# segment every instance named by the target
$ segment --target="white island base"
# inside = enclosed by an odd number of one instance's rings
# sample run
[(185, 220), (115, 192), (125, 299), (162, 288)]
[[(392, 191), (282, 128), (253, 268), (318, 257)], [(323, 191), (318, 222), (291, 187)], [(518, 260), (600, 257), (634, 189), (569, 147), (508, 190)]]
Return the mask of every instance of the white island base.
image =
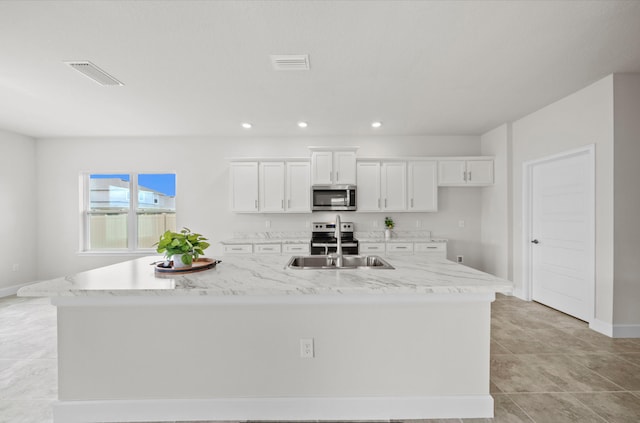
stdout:
[[(52, 303), (58, 307), (59, 401), (54, 406), (55, 423), (217, 420), (368, 420), (493, 417), (493, 401), (489, 391), (490, 309), (495, 293), (467, 293), (375, 295), (167, 296), (53, 296)], [(313, 338), (314, 357), (302, 359), (300, 340)]]

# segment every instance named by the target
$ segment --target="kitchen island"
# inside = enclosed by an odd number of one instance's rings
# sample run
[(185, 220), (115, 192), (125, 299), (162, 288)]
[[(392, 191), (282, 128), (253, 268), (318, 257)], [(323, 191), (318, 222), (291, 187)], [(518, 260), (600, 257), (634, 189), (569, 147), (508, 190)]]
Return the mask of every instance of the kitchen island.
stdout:
[(512, 283), (446, 260), (413, 256), (389, 258), (396, 270), (295, 270), (284, 268), (289, 257), (279, 256), (224, 257), (215, 269), (184, 275), (156, 275), (151, 265), (158, 257), (147, 257), (21, 288), (19, 296), (47, 296), (58, 309), (59, 400), (54, 406), (55, 422), (181, 421), (196, 420), (366, 420), (493, 417), (493, 401), (489, 393), (490, 306), (497, 292), (511, 293)]

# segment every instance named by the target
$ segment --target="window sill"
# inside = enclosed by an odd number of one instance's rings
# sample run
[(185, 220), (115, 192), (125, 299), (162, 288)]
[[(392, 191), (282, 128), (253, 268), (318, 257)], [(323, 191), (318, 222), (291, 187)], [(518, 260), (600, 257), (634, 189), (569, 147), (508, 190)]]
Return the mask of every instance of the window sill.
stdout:
[(87, 257), (108, 256), (114, 257), (121, 256), (134, 256), (138, 257), (151, 256), (159, 256), (161, 255), (154, 250), (140, 250), (132, 251), (128, 250), (124, 251), (116, 250), (101, 250), (97, 251), (79, 251), (75, 254), (80, 257), (87, 256)]

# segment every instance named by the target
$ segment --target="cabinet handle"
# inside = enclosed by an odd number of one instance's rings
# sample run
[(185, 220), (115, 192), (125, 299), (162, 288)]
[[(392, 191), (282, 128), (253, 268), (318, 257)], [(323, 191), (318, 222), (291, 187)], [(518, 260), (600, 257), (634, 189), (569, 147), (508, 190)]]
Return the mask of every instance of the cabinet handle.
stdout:
[(236, 251), (242, 251), (242, 248), (237, 247), (235, 248), (231, 248), (231, 250)]
[(467, 174), (465, 170), (463, 173), (463, 181), (465, 181), (466, 183), (467, 179)]
[(336, 171), (336, 182), (338, 182), (340, 180), (339, 175), (339, 171)]
[(256, 198), (255, 203), (255, 209), (258, 209), (258, 201)]
[(394, 248), (398, 249), (407, 249), (407, 247), (405, 246), (398, 246)]
[(284, 200), (281, 200), (281, 208), (284, 209)]
[(470, 170), (468, 173), (468, 181), (472, 181), (472, 174)]
[(261, 248), (265, 251), (273, 251), (273, 248), (271, 247), (267, 248), (265, 247)]
[(387, 200), (385, 197), (384, 203), (384, 207), (387, 208)]
[(378, 247), (368, 247), (368, 249), (373, 250), (377, 250), (380, 248)]
[(377, 204), (378, 209), (382, 208), (381, 207), (381, 200), (379, 197)]
[(415, 207), (414, 206), (414, 200), (412, 197), (411, 202), (411, 208)]
[(439, 247), (428, 246), (425, 248), (430, 249), (436, 249)]

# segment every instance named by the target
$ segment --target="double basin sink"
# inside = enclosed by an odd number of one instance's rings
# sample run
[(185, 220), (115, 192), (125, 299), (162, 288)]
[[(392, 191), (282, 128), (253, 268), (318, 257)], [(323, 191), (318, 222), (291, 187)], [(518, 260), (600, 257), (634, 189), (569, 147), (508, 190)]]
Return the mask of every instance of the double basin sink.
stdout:
[(337, 266), (337, 258), (331, 255), (315, 255), (313, 256), (293, 256), (289, 261), (286, 267), (290, 269), (306, 270), (355, 269), (395, 269), (388, 262), (376, 255), (342, 255), (342, 266)]

